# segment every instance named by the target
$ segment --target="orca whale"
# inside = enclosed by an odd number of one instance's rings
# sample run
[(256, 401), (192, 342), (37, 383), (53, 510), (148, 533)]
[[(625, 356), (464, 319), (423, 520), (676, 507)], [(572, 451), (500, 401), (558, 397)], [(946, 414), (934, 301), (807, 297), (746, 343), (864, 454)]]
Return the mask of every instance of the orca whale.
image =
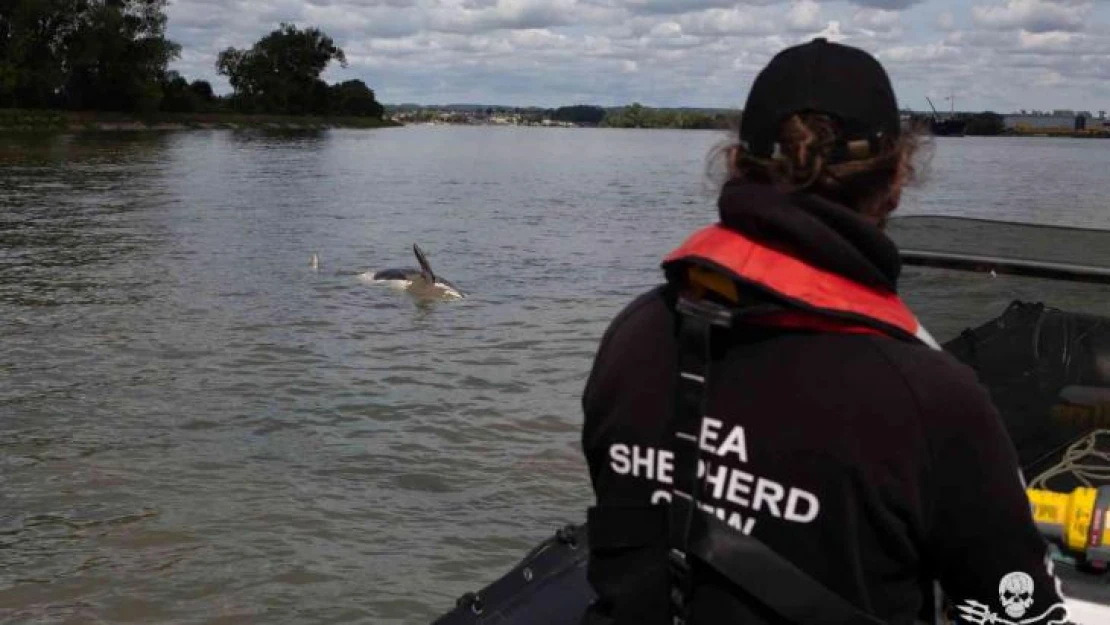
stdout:
[(376, 282), (383, 282), (404, 290), (417, 297), (426, 297), (456, 299), (466, 297), (455, 285), (434, 273), (425, 255), (418, 245), (414, 244), (413, 250), (419, 264), (420, 268), (395, 268), (385, 269), (374, 273), (372, 279)]

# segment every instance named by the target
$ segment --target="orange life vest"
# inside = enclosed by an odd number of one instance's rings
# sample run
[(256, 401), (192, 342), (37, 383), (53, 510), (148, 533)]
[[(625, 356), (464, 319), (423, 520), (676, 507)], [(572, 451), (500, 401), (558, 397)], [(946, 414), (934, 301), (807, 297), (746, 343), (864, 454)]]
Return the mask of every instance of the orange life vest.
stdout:
[(913, 338), (936, 350), (941, 348), (896, 293), (866, 286), (835, 273), (813, 266), (800, 259), (754, 240), (741, 233), (719, 224), (700, 229), (664, 259), (664, 269), (685, 268), (688, 283), (700, 289), (711, 291), (732, 301), (739, 301), (738, 284), (756, 288), (790, 304), (790, 309), (760, 318), (752, 321), (781, 327), (850, 333), (885, 333)]

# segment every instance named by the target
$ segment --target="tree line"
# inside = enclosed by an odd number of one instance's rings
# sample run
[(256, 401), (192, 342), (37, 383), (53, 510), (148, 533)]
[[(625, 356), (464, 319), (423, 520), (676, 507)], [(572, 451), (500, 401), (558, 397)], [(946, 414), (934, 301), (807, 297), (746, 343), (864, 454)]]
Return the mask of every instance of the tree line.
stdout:
[(689, 129), (730, 129), (739, 117), (737, 112), (706, 112), (677, 109), (659, 109), (646, 107), (636, 102), (627, 107), (607, 112), (601, 123), (602, 126), (620, 128), (666, 128)]
[(166, 37), (168, 0), (0, 0), (0, 108), (92, 110), (137, 113), (172, 112), (231, 112), (299, 115), (343, 115), (381, 118), (385, 112), (372, 90), (359, 79), (329, 85), (319, 78), (332, 61), (346, 67), (345, 53), (322, 30), (283, 24), (247, 49), (229, 48), (220, 53), (215, 69), (227, 78), (234, 92), (219, 98), (208, 81), (188, 79), (167, 67), (180, 56), (181, 46)]
[(564, 106), (551, 111), (551, 119), (583, 125), (618, 128), (726, 129), (731, 128), (738, 117), (738, 112), (716, 111), (711, 112), (682, 109), (650, 108), (638, 103), (634, 103), (629, 106), (606, 109), (600, 106), (586, 105)]
[[(464, 124), (496, 116), (509, 117), (520, 123), (540, 123), (546, 120), (567, 122), (582, 126), (625, 128), (716, 129), (736, 129), (743, 112), (738, 110), (652, 108), (636, 103), (628, 106), (606, 108), (595, 105), (577, 105), (554, 108), (463, 105), (425, 108), (415, 104), (391, 106), (392, 112), (417, 122), (434, 120)], [(953, 117), (965, 123), (965, 133), (969, 135), (990, 136), (1008, 134), (1004, 116), (987, 110), (980, 113), (958, 113)], [(905, 110), (911, 126), (926, 128), (934, 116)]]
[(424, 107), (416, 104), (403, 104), (389, 107), (394, 115), (416, 122), (435, 121), (464, 124), (501, 117), (522, 124), (540, 124), (548, 120), (570, 123), (581, 126), (627, 128), (726, 129), (734, 127), (739, 115), (739, 111), (653, 108), (635, 103), (629, 106), (605, 108), (600, 106), (580, 104), (555, 108), (470, 105), (453, 105)]

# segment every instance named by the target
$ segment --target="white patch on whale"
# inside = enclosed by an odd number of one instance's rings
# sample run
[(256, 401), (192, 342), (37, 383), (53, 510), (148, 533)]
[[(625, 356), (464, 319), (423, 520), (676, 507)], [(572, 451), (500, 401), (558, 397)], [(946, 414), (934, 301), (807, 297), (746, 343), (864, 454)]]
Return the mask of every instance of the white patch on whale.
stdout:
[(421, 269), (388, 269), (375, 272), (366, 272), (358, 276), (362, 281), (386, 285), (397, 290), (401, 290), (418, 299), (461, 299), (466, 296), (455, 286), (446, 280), (435, 275), (422, 251), (414, 243), (413, 248)]

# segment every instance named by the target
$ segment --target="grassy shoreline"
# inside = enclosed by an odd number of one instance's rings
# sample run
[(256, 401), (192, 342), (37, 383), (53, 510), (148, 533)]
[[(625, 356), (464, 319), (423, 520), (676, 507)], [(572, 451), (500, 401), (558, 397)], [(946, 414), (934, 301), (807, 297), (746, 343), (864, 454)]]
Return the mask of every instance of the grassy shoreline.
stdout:
[[(104, 112), (12, 109), (0, 109), (0, 133), (54, 133), (185, 130), (200, 129), (281, 129), (296, 130), (345, 128), (362, 129), (397, 127), (406, 125), (389, 119), (345, 116), (310, 116), (246, 114), (221, 112), (203, 113), (157, 113), (146, 115)], [(1009, 129), (996, 137), (1037, 137), (1095, 139), (1110, 139), (1110, 130), (1098, 128), (1081, 131), (1060, 128), (1056, 129)]]
[(122, 113), (43, 110), (0, 109), (0, 133), (35, 132), (51, 132), (154, 131), (202, 129), (238, 129), (242, 128), (275, 129), (383, 128), (401, 126), (396, 122), (365, 117), (329, 116), (253, 115), (231, 113), (158, 113), (147, 115), (137, 115)]

